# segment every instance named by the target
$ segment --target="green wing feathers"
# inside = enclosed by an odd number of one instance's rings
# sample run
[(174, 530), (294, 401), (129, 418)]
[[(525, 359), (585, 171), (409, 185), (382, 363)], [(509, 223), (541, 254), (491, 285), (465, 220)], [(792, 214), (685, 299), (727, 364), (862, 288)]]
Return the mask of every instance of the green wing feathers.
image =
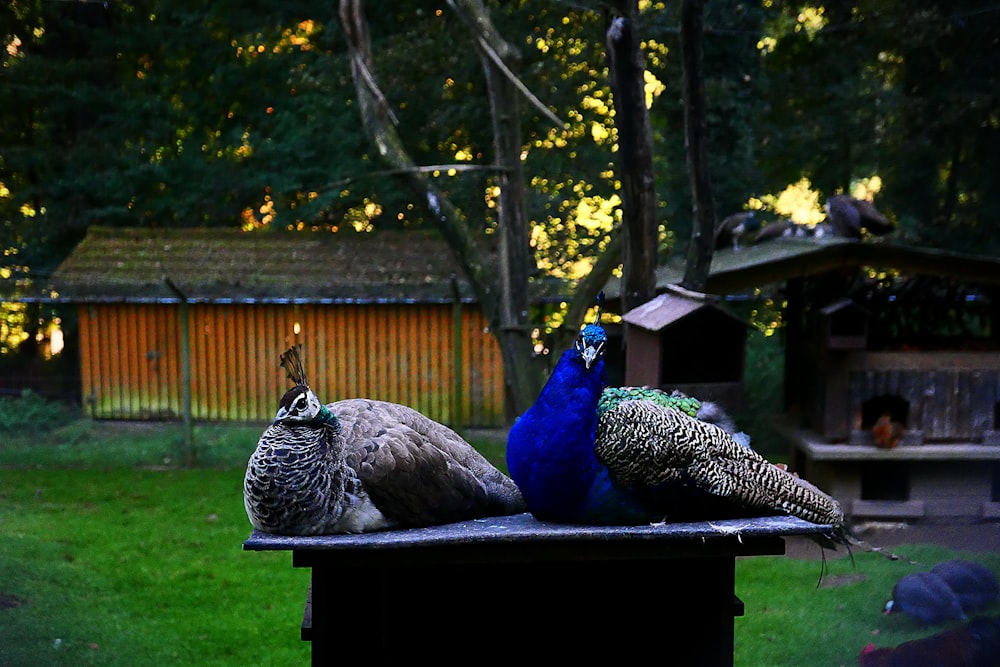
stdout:
[(679, 392), (668, 393), (664, 391), (645, 387), (614, 387), (604, 389), (599, 400), (598, 407), (599, 413), (613, 409), (623, 401), (634, 400), (647, 400), (666, 407), (681, 411), (691, 417), (697, 417), (699, 411), (702, 406), (702, 402), (692, 397), (684, 395)]

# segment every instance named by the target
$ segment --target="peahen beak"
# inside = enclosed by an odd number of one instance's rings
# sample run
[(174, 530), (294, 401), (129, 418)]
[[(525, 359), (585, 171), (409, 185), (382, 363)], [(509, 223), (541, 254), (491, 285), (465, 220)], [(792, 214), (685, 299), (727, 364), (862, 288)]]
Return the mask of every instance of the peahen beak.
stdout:
[(285, 407), (280, 407), (276, 414), (273, 420), (272, 424), (276, 424), (288, 416), (289, 412)]

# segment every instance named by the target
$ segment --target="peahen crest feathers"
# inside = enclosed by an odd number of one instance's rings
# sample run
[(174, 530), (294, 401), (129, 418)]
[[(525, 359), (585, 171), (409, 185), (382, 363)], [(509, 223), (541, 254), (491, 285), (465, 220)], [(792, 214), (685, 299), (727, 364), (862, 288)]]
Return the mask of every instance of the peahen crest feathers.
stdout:
[(280, 355), (280, 365), (286, 372), (287, 378), (295, 385), (308, 386), (307, 376), (301, 358), (301, 344), (290, 348)]

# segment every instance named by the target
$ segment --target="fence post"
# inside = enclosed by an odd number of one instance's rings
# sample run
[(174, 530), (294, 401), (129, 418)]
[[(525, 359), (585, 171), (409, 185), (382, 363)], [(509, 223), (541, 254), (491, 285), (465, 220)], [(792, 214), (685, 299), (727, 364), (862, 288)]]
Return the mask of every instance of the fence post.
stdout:
[(191, 375), (190, 352), (189, 319), (189, 305), (187, 297), (173, 282), (168, 276), (162, 279), (168, 287), (179, 299), (179, 316), (181, 367), (182, 410), (184, 429), (183, 458), (185, 467), (192, 467), (195, 461), (195, 454), (193, 434), (193, 425), (191, 401)]
[(457, 275), (453, 272), (450, 277), (450, 281), (453, 299), (452, 315), (453, 325), (453, 364), (452, 411), (451, 424), (452, 428), (458, 429), (462, 427), (462, 410), (464, 406), (464, 395), (462, 357), (463, 339), (462, 316), (462, 307), (460, 290)]

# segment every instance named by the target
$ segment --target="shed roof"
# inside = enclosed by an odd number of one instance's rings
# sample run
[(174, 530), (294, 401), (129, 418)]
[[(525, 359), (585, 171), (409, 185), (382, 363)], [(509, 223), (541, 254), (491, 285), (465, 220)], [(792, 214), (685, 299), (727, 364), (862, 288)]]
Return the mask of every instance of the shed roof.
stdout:
[(235, 229), (204, 228), (172, 229), (91, 227), (85, 237), (49, 279), (57, 300), (72, 302), (172, 302), (179, 298), (167, 283), (168, 279), (189, 301), (221, 303), (362, 303), (451, 302), (454, 298), (451, 276), (455, 275), (463, 302), (473, 301), (472, 292), (449, 245), (439, 234), (417, 230), (353, 233), (260, 231), (246, 232)]
[[(872, 242), (833, 237), (829, 238), (781, 238), (735, 250), (727, 248), (714, 252), (706, 292), (718, 295), (732, 294), (769, 284), (818, 274), (837, 269), (858, 269), (869, 266), (935, 276), (951, 277), (957, 280), (988, 285), (1000, 285), (1000, 258), (969, 255), (940, 250), (901, 245), (890, 241)], [(684, 258), (673, 257), (668, 263), (658, 266), (656, 273), (658, 292), (671, 284), (678, 284), (683, 280), (685, 269)], [(605, 288), (608, 299), (617, 299), (620, 294), (620, 280), (614, 277)]]

